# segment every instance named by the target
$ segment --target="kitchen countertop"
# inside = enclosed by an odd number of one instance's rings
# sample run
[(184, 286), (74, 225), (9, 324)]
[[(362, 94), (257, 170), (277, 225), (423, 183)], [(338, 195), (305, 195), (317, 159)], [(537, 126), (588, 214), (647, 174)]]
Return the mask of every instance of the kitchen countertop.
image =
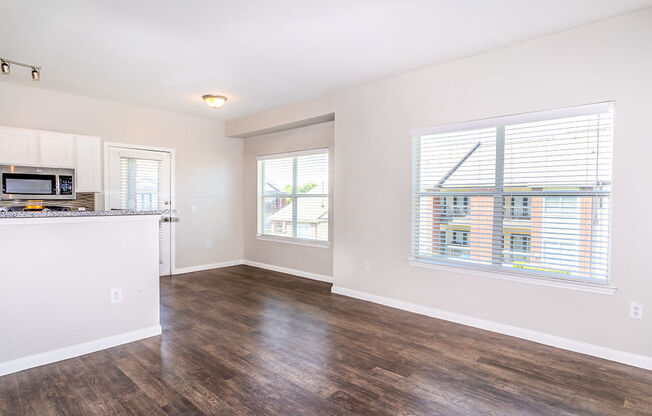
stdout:
[(30, 212), (22, 211), (4, 212), (0, 211), (0, 219), (7, 218), (42, 218), (65, 217), (99, 217), (122, 216), (155, 215), (168, 215), (174, 212), (170, 210), (143, 210), (139, 211), (133, 210), (113, 210), (111, 211), (54, 211), (44, 212), (34, 211)]

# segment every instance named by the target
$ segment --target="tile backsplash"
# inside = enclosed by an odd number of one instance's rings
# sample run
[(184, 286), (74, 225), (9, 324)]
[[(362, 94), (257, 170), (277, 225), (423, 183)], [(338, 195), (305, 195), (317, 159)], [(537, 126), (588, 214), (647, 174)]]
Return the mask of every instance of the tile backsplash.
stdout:
[[(82, 207), (89, 211), (95, 211), (95, 193), (76, 193), (76, 200), (44, 200), (42, 205), (59, 206), (63, 206), (70, 207), (71, 210), (75, 211)], [(26, 200), (23, 201), (17, 200), (13, 201), (0, 201), (0, 207), (4, 206), (17, 205), (23, 205), (28, 201)]]

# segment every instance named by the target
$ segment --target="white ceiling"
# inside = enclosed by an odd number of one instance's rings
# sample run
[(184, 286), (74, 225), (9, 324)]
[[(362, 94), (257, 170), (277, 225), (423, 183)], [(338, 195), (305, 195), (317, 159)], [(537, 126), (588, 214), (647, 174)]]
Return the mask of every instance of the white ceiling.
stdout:
[[(0, 5), (0, 57), (43, 66), (42, 79), (38, 84), (29, 80), (29, 71), (12, 68), (12, 74), (0, 80), (223, 120), (321, 95), (351, 86), (383, 78), (436, 63), (477, 53), (652, 5), (652, 0), (278, 0), (109, 0), (1, 0)], [(205, 92), (229, 96), (229, 101), (221, 110), (212, 110), (200, 100)]]

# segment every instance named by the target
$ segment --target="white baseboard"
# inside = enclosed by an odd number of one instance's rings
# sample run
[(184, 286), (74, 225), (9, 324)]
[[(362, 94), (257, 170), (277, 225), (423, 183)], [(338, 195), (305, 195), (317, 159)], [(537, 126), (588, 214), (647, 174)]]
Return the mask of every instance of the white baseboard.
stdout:
[(494, 332), (516, 337), (543, 344), (579, 353), (597, 357), (645, 369), (652, 370), (652, 357), (635, 354), (570, 339), (505, 324), (490, 321), (442, 310), (393, 299), (341, 287), (333, 285), (331, 291), (333, 293), (372, 302), (407, 311)]
[(136, 341), (161, 334), (162, 330), (159, 324), (154, 326), (99, 339), (54, 350), (28, 356), (0, 363), (0, 376), (9, 374), (35, 367), (80, 356), (120, 345)]
[(247, 260), (244, 260), (242, 264), (278, 272), (295, 275), (301, 277), (331, 283), (333, 282), (332, 276), (325, 275), (293, 269), (274, 265)]
[(185, 267), (179, 268), (175, 268), (172, 273), (174, 275), (182, 274), (213, 269), (215, 269), (243, 264), (245, 260), (235, 260), (227, 261), (216, 263)]
[(176, 268), (173, 272), (174, 275), (221, 268), (244, 264), (245, 265), (298, 276), (310, 279), (331, 283), (333, 281), (332, 276), (325, 275), (279, 266), (247, 260), (236, 260), (217, 263), (194, 266), (180, 268)]

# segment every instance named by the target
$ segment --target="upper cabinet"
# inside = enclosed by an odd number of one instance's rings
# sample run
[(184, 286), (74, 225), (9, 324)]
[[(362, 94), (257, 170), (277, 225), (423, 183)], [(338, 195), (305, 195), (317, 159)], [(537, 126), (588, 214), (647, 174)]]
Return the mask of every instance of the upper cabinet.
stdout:
[(44, 167), (74, 168), (75, 163), (74, 156), (75, 136), (66, 134), (56, 133), (40, 132), (40, 165)]
[(39, 164), (38, 139), (38, 132), (29, 130), (6, 128), (0, 127), (0, 164), (26, 165), (31, 166)]
[(0, 127), (0, 165), (36, 166), (58, 168), (75, 168), (76, 181), (76, 192), (102, 192), (101, 141), (99, 137), (76, 135), (52, 132), (5, 127)]
[(101, 151), (100, 138), (91, 136), (78, 136), (76, 138), (76, 192), (101, 192)]

